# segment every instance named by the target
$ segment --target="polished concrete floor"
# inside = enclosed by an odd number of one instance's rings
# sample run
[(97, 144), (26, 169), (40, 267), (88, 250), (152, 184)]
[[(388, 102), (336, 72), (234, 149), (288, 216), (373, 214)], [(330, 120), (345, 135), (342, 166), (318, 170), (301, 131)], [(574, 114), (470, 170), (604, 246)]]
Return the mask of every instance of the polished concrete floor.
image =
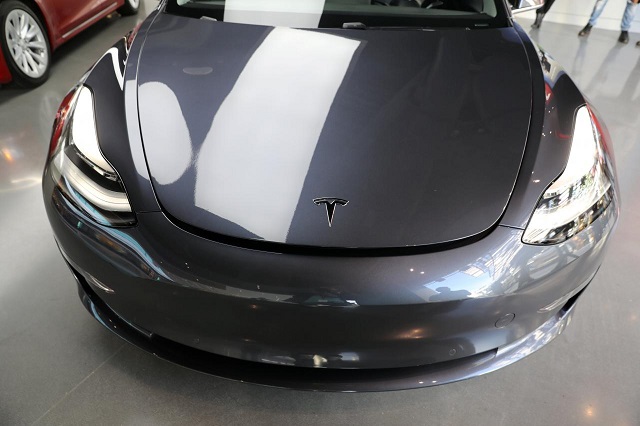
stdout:
[(582, 298), (569, 329), (547, 347), (520, 362), (492, 374), (462, 382), (428, 389), (372, 394), (326, 394), (273, 389), (214, 378), (162, 361), (126, 343), (104, 329), (84, 311), (77, 297), (74, 282), (56, 248), (44, 211), (39, 184), (54, 112), (65, 93), (98, 56), (154, 6), (155, 1), (146, 0), (140, 17), (106, 19), (56, 53), (51, 78), (43, 87), (27, 92), (7, 87), (0, 89), (0, 320), (0, 425), (120, 424), (125, 425), (202, 424), (274, 424), (281, 425), (324, 424), (535, 425), (640, 425), (640, 212), (640, 48), (634, 47), (639, 35), (632, 35), (632, 43), (625, 46), (616, 43), (617, 32), (594, 30), (588, 40), (576, 37), (579, 28), (548, 23), (532, 35), (565, 67), (604, 116), (613, 136), (623, 200), (622, 215), (606, 261), (589, 290)]

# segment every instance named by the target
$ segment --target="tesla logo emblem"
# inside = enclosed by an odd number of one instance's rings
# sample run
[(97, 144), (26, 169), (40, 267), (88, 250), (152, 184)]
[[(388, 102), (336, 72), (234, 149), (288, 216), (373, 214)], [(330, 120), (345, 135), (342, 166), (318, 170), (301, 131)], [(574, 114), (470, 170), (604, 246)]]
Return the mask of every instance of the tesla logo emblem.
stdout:
[(317, 205), (325, 204), (326, 208), (328, 221), (330, 227), (331, 227), (335, 210), (336, 204), (343, 206), (347, 205), (349, 201), (347, 200), (337, 198), (325, 197), (320, 198), (316, 198), (312, 201)]

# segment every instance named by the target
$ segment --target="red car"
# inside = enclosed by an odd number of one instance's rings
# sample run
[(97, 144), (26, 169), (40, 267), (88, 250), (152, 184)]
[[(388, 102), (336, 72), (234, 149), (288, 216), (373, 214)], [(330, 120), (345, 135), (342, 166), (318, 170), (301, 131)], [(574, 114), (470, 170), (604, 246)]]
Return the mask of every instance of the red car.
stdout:
[(0, 85), (13, 81), (23, 87), (36, 86), (43, 83), (48, 77), (51, 60), (51, 52), (74, 36), (110, 13), (117, 11), (124, 16), (137, 13), (140, 0), (0, 0)]

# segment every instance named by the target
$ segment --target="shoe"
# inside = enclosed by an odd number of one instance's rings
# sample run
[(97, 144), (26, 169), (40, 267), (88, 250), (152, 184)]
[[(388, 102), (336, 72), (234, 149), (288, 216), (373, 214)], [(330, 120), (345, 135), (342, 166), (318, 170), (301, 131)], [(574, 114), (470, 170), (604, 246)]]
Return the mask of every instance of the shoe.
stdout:
[(621, 31), (621, 33), (618, 39), (619, 42), (626, 44), (629, 42), (629, 36), (628, 31)]
[(589, 35), (592, 28), (592, 25), (588, 24), (577, 34), (581, 37)]
[(545, 15), (544, 13), (537, 13), (536, 16), (536, 18), (533, 24), (532, 24), (531, 28), (535, 29), (539, 29), (541, 25), (543, 19)]
[(640, 42), (639, 40), (636, 44), (636, 47), (640, 47)]

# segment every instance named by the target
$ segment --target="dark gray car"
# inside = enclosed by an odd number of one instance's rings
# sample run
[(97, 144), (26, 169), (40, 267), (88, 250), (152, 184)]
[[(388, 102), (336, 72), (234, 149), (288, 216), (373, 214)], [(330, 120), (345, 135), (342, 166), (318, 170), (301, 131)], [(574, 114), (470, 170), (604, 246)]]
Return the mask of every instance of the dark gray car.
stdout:
[(608, 134), (596, 112), (560, 67), (528, 38), (503, 0), (308, 0), (304, 1), (202, 0), (168, 0), (104, 55), (65, 98), (56, 119), (43, 185), (46, 209), (60, 249), (77, 280), (81, 299), (92, 315), (113, 332), (163, 358), (217, 375), (261, 384), (319, 390), (385, 390), (427, 386), (463, 379), (495, 370), (532, 353), (558, 335), (569, 321), (576, 301), (596, 274), (618, 215), (617, 187)]

